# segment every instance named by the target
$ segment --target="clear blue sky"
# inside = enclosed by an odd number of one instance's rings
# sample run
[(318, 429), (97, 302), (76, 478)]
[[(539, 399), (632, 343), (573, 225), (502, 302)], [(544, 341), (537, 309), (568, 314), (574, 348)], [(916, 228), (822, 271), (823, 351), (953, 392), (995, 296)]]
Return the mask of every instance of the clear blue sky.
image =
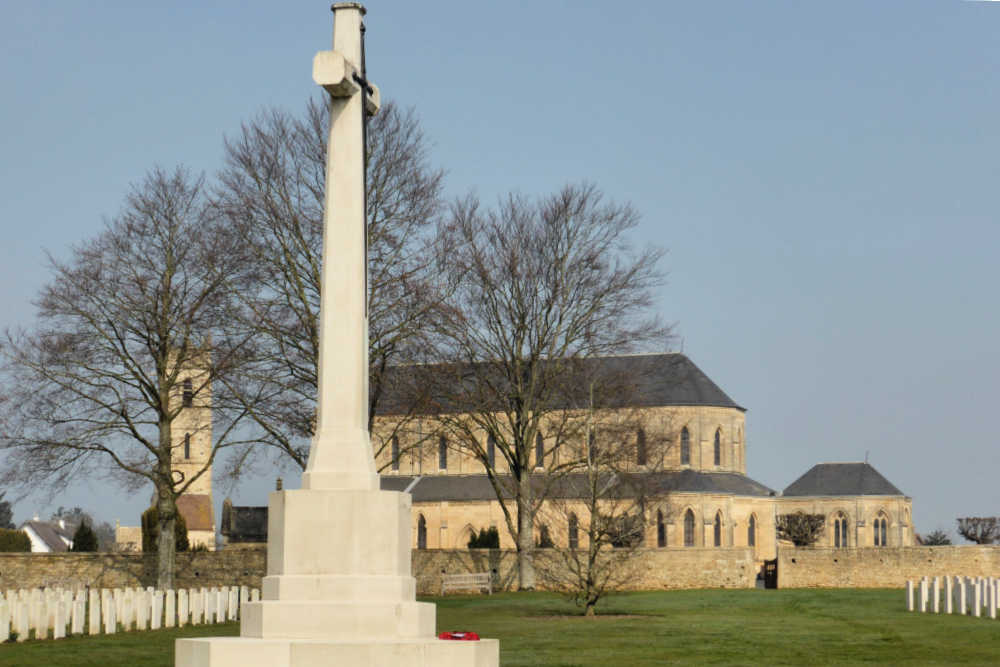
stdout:
[[(955, 516), (1000, 514), (1000, 455), (990, 417), (996, 406), (1000, 224), (997, 213), (1000, 140), (1000, 3), (951, 1), (815, 2), (372, 2), (368, 4), (368, 71), (387, 97), (417, 109), (455, 196), (472, 188), (488, 199), (513, 188), (531, 196), (580, 180), (592, 180), (617, 200), (630, 200), (645, 216), (636, 241), (667, 247), (669, 280), (657, 303), (665, 319), (676, 322), (683, 350), (748, 411), (748, 473), (779, 491), (817, 462), (865, 459), (913, 498), (916, 530), (953, 529)], [(118, 210), (128, 185), (153, 165), (185, 164), (211, 174), (220, 164), (222, 138), (269, 104), (298, 110), (316, 90), (311, 81), (311, 56), (330, 45), (332, 21), (327, 2), (3, 2), (0, 6), (0, 223), (5, 231), (0, 266), (0, 325), (30, 323), (32, 299), (47, 278), (43, 248), (62, 256)], [(26, 498), (14, 507), (17, 519), (78, 503), (104, 520), (136, 523), (150, 493), (129, 496), (104, 486), (82, 484), (62, 496)], [(236, 502), (261, 505), (274, 475), (236, 490)]]

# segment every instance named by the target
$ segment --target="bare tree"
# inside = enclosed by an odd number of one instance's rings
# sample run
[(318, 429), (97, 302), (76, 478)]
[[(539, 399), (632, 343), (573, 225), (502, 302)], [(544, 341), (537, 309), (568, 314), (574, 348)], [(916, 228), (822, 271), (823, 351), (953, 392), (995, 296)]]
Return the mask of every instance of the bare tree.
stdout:
[(795, 546), (812, 546), (819, 538), (825, 528), (826, 517), (822, 514), (809, 514), (800, 511), (790, 514), (778, 515), (776, 525), (777, 538), (792, 541)]
[[(626, 234), (638, 223), (638, 215), (631, 206), (606, 203), (595, 186), (567, 186), (558, 193), (535, 201), (512, 195), (501, 201), (496, 210), (484, 210), (473, 196), (456, 203), (442, 235), (441, 270), (454, 292), (435, 323), (439, 355), (448, 362), (435, 391), (442, 428), (453, 436), (457, 445), (482, 461), (503, 510), (506, 526), (517, 547), (520, 589), (534, 588), (534, 517), (545, 492), (545, 480), (575, 465), (569, 454), (556, 461), (552, 454), (580, 436), (579, 410), (587, 407), (587, 380), (580, 375), (588, 359), (664, 345), (669, 331), (650, 315), (654, 289), (663, 280), (657, 266), (662, 252), (651, 248), (633, 251)], [(534, 451), (538, 437), (543, 441), (544, 472), (539, 471)]]
[[(215, 218), (205, 197), (203, 181), (180, 169), (170, 173), (156, 168), (131, 190), (119, 215), (109, 221), (101, 235), (76, 247), (67, 262), (49, 258), (54, 276), (38, 298), (38, 322), (33, 330), (8, 332), (5, 351), (11, 394), (3, 439), (7, 455), (6, 483), (36, 484), (43, 479), (57, 487), (85, 476), (111, 476), (134, 489), (151, 482), (159, 511), (158, 586), (169, 588), (173, 582), (175, 502), (206, 471), (221, 449), (240, 443), (233, 436), (243, 412), (229, 410), (223, 382), (241, 363), (243, 340), (232, 337), (222, 325), (229, 318), (227, 281), (238, 279), (240, 266), (239, 239)], [(220, 399), (212, 411), (214, 437), (205, 467), (184, 474), (173, 466), (172, 455), (181, 444), (173, 439), (172, 426), (186, 408), (208, 400), (209, 393)]]
[[(278, 110), (267, 111), (243, 126), (239, 136), (226, 141), (226, 161), (216, 199), (229, 221), (248, 242), (247, 265), (253, 268), (252, 284), (238, 286), (243, 306), (240, 322), (255, 339), (255, 362), (231, 386), (263, 434), (263, 439), (304, 470), (314, 426), (319, 342), (318, 320), (322, 255), (326, 146), (329, 119), (327, 106), (311, 100), (300, 118)], [(372, 431), (374, 417), (387, 388), (388, 365), (422, 360), (427, 346), (423, 340), (426, 319), (435, 306), (433, 254), (427, 249), (442, 206), (443, 172), (430, 167), (427, 142), (415, 113), (388, 103), (370, 120), (367, 168), (367, 212), (370, 391), (369, 420), (377, 454), (387, 447), (395, 432)], [(407, 405), (394, 425), (403, 430), (413, 409)], [(400, 396), (403, 387), (393, 387), (394, 396)], [(248, 459), (233, 459), (238, 466)]]
[(987, 544), (991, 544), (1000, 539), (1000, 517), (966, 517), (968, 518), (957, 518), (958, 528), (958, 533), (965, 539), (980, 545)]
[(640, 410), (618, 410), (597, 422), (589, 415), (586, 440), (594, 443), (587, 456), (580, 457), (574, 471), (562, 477), (550, 490), (536, 517), (545, 526), (546, 532), (557, 534), (550, 547), (536, 554), (539, 578), (551, 588), (564, 591), (591, 616), (600, 600), (635, 578), (634, 558), (644, 545), (645, 529), (655, 507), (663, 520), (669, 486), (657, 473), (662, 472), (665, 455), (674, 439), (669, 428), (643, 428), (649, 425)]

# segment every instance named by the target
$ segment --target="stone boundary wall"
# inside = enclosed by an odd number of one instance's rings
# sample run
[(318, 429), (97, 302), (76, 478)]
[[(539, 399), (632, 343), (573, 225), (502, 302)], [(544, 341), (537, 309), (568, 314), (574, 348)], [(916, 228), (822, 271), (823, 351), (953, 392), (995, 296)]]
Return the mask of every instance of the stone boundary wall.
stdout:
[(835, 548), (780, 548), (778, 556), (779, 588), (827, 587), (832, 588), (903, 588), (908, 580), (918, 580), (922, 577), (947, 576), (1000, 577), (1000, 546), (955, 546), (839, 549)]
[[(751, 548), (684, 548), (680, 549), (645, 549), (638, 551), (630, 563), (633, 573), (629, 581), (623, 588), (629, 590), (654, 590), (712, 588), (754, 588), (758, 569)], [(413, 550), (412, 573), (416, 579), (418, 593), (422, 595), (439, 595), (441, 586), (441, 575), (496, 571), (493, 590), (511, 590), (516, 588), (516, 550), (477, 550), (461, 549), (457, 550)], [(544, 588), (544, 582), (539, 574), (539, 587)]]
[[(0, 590), (24, 588), (122, 588), (152, 586), (156, 584), (156, 563), (154, 554), (84, 553), (33, 554), (29, 553), (0, 553)], [(206, 552), (177, 553), (175, 576), (175, 588), (194, 588), (232, 585), (259, 588), (266, 568), (266, 548)]]

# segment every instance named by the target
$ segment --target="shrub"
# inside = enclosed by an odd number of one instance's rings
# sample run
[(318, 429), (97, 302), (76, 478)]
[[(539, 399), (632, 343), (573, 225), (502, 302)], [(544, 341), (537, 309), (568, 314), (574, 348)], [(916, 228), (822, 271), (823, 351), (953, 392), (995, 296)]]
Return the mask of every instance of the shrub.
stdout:
[(936, 530), (924, 536), (918, 536), (919, 543), (924, 546), (938, 546), (951, 545), (952, 543), (947, 534), (941, 530)]
[[(158, 528), (159, 518), (158, 508), (154, 505), (142, 513), (142, 547), (144, 552), (153, 553), (158, 552), (158, 542), (159, 532)], [(176, 552), (188, 551), (189, 547), (186, 524), (182, 515), (178, 513), (175, 520), (175, 530)]]
[(784, 514), (777, 517), (776, 531), (779, 538), (792, 541), (798, 547), (813, 545), (819, 538), (825, 528), (825, 515), (819, 514), (809, 514), (799, 511), (792, 514)]
[(80, 524), (73, 536), (73, 544), (69, 551), (78, 552), (94, 552), (98, 551), (98, 543), (97, 536), (90, 526), (88, 521), (84, 520)]
[(482, 529), (477, 536), (475, 529), (473, 530), (468, 542), (468, 549), (483, 548), (499, 549), (499, 532), (496, 526)]
[(0, 529), (0, 552), (31, 552), (31, 542), (26, 532), (21, 530)]

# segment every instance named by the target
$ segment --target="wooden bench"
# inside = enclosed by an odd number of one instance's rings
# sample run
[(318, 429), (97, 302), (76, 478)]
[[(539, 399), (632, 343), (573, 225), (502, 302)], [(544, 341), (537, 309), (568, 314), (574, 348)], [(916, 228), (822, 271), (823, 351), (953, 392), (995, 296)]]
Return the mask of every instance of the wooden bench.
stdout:
[(485, 590), (488, 594), (492, 594), (492, 575), (488, 572), (482, 573), (452, 574), (442, 574), (441, 585), (441, 595), (444, 596), (447, 590), (474, 590), (481, 591)]

